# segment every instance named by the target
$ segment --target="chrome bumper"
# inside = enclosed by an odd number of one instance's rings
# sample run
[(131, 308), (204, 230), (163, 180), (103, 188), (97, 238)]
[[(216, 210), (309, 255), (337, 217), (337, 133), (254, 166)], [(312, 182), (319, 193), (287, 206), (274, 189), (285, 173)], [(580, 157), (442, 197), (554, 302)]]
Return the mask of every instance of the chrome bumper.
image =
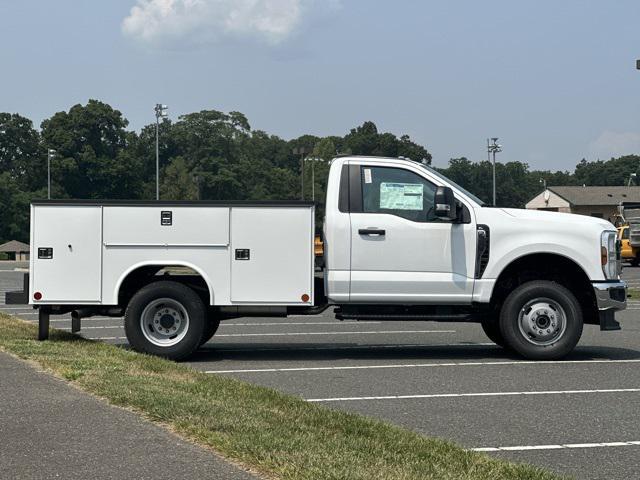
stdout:
[(599, 311), (606, 311), (611, 310), (616, 311), (626, 309), (627, 287), (626, 283), (623, 281), (618, 281), (616, 282), (598, 282), (592, 284), (594, 289), (597, 305)]

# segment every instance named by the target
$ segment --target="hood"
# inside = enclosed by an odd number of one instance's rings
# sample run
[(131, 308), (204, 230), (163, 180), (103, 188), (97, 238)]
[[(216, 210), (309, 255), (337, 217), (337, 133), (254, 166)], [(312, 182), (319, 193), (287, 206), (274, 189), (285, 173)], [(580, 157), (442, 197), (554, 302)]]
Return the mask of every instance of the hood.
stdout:
[(490, 210), (499, 211), (503, 214), (516, 219), (535, 222), (539, 221), (551, 224), (569, 224), (578, 225), (583, 227), (590, 226), (599, 228), (603, 230), (616, 230), (615, 226), (605, 219), (576, 214), (527, 209), (505, 208), (485, 208), (481, 210)]

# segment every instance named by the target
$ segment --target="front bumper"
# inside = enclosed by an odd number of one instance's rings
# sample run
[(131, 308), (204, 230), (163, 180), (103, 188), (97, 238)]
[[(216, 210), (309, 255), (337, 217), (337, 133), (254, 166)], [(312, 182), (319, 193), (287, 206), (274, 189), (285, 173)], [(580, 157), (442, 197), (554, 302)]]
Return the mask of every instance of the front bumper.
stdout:
[(612, 310), (615, 311), (626, 309), (627, 287), (626, 283), (623, 281), (618, 281), (614, 282), (597, 282), (592, 284), (593, 286), (598, 309), (600, 311)]
[(626, 309), (627, 287), (626, 283), (622, 281), (614, 282), (597, 282), (593, 283), (594, 292), (598, 309), (600, 329), (604, 331), (615, 330), (621, 330), (620, 324), (615, 319), (615, 312)]

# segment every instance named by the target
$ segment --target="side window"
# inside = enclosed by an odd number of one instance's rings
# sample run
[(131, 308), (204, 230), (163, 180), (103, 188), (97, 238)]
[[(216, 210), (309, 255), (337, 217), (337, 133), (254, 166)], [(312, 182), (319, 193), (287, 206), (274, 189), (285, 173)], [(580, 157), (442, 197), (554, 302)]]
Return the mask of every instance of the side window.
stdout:
[(388, 213), (417, 222), (426, 222), (437, 221), (434, 211), (434, 199), (436, 186), (422, 177), (410, 171), (398, 168), (365, 166), (361, 170), (363, 213)]

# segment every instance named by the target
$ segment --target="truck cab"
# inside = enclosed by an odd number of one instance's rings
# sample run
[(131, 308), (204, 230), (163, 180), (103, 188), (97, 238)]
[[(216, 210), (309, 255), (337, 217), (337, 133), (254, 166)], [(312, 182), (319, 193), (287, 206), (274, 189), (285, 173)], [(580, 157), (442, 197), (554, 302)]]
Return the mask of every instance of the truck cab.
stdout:
[(580, 337), (583, 323), (600, 325), (603, 330), (620, 329), (613, 314), (626, 306), (626, 286), (620, 279), (620, 255), (615, 226), (602, 219), (562, 213), (487, 207), (482, 201), (429, 166), (403, 159), (364, 157), (343, 157), (335, 160), (330, 168), (324, 231), (325, 239), (326, 289), (329, 302), (342, 305), (337, 314), (342, 318), (365, 319), (375, 318), (398, 319), (406, 318), (479, 321), (489, 337), (497, 343), (509, 346), (528, 358), (557, 358), (571, 351)]

